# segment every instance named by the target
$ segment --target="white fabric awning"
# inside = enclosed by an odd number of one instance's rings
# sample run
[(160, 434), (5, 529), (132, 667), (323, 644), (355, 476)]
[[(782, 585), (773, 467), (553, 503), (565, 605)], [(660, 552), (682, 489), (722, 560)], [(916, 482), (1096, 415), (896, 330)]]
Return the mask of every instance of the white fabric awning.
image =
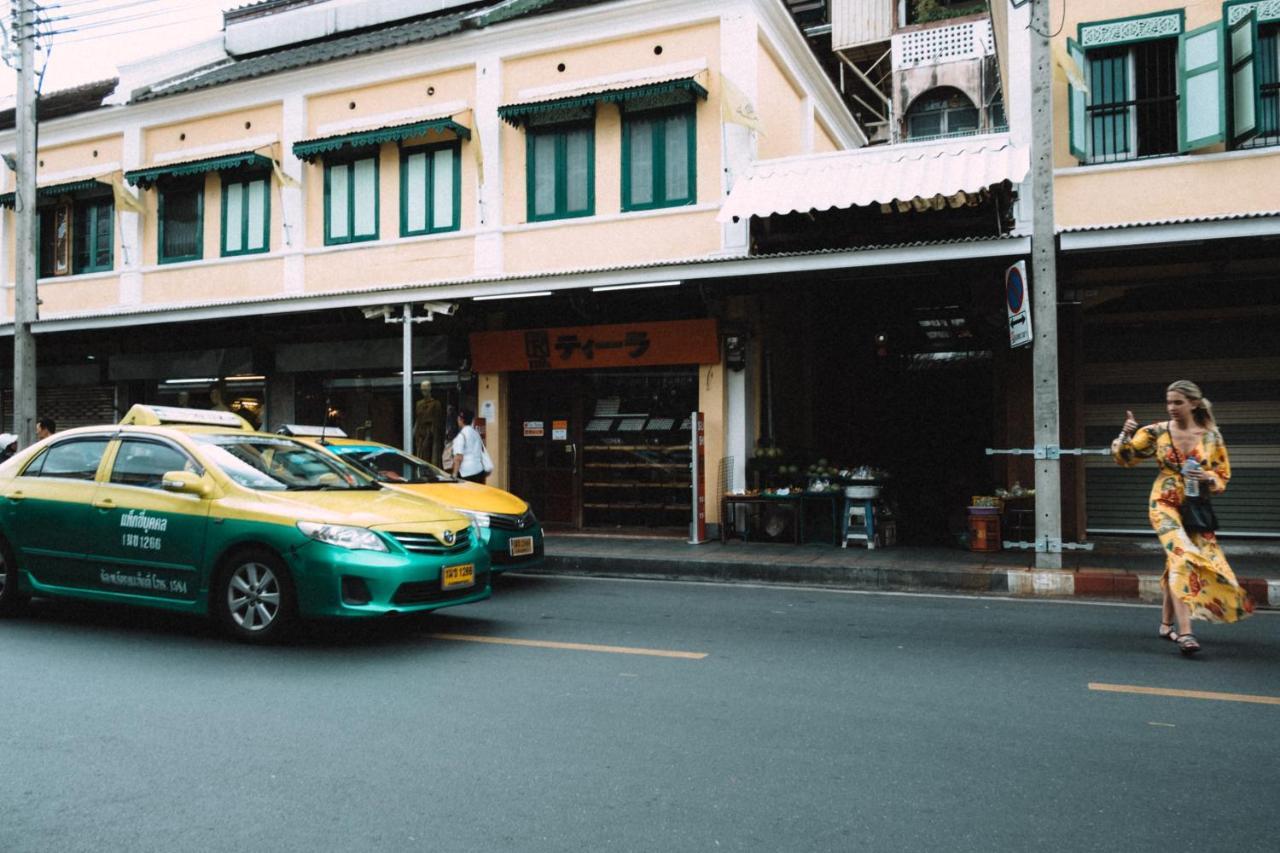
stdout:
[(847, 208), (877, 204), (907, 204), (917, 200), (951, 199), (961, 194), (973, 194), (1005, 181), (1020, 183), (1029, 171), (1029, 149), (1013, 145), (1005, 134), (899, 145), (866, 147), (854, 150), (755, 162), (735, 183), (718, 217), (722, 223), (748, 217)]

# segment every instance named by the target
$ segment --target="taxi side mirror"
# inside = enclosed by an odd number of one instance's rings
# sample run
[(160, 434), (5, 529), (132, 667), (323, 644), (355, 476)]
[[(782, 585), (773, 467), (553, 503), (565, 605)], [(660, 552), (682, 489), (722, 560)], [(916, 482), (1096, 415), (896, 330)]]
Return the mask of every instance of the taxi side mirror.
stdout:
[(162, 486), (165, 491), (181, 493), (195, 494), (202, 497), (208, 494), (208, 486), (202, 476), (190, 471), (171, 471), (165, 473), (162, 478)]

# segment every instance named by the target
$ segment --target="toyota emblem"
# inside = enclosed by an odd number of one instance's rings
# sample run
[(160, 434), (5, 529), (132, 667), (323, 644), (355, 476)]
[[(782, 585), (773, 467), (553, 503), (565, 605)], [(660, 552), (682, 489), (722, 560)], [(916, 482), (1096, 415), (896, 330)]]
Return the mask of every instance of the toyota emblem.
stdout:
[(443, 541), (446, 546), (451, 546), (455, 543), (456, 537), (454, 532), (450, 530), (446, 530), (443, 534)]

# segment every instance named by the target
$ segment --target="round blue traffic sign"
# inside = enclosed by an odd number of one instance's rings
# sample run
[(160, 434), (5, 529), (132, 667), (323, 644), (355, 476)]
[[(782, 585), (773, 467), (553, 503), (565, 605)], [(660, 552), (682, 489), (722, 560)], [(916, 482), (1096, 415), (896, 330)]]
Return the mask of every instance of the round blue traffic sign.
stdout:
[(1017, 266), (1008, 270), (1006, 277), (1006, 285), (1007, 303), (1011, 312), (1017, 312), (1021, 310), (1025, 300), (1025, 287), (1021, 273)]

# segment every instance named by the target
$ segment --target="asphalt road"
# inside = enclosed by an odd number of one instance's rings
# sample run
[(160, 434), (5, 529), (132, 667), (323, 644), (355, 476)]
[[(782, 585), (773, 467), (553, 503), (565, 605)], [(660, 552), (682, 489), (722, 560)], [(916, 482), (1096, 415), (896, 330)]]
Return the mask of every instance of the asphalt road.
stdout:
[[(39, 602), (29, 617), (0, 622), (0, 851), (430, 850), (435, 851), (683, 850), (840, 851), (1273, 851), (1280, 848), (1280, 705), (1239, 699), (1280, 696), (1280, 617), (1264, 613), (1241, 625), (1205, 627), (1203, 656), (1188, 661), (1154, 635), (1159, 612), (1149, 607), (542, 577), (504, 577), (492, 601), (378, 626), (313, 628), (287, 647), (262, 649), (229, 644), (202, 623), (137, 611)], [(1242, 694), (1229, 701), (1089, 689), (1090, 684)], [(552, 645), (476, 642), (473, 638), (516, 639)]]

